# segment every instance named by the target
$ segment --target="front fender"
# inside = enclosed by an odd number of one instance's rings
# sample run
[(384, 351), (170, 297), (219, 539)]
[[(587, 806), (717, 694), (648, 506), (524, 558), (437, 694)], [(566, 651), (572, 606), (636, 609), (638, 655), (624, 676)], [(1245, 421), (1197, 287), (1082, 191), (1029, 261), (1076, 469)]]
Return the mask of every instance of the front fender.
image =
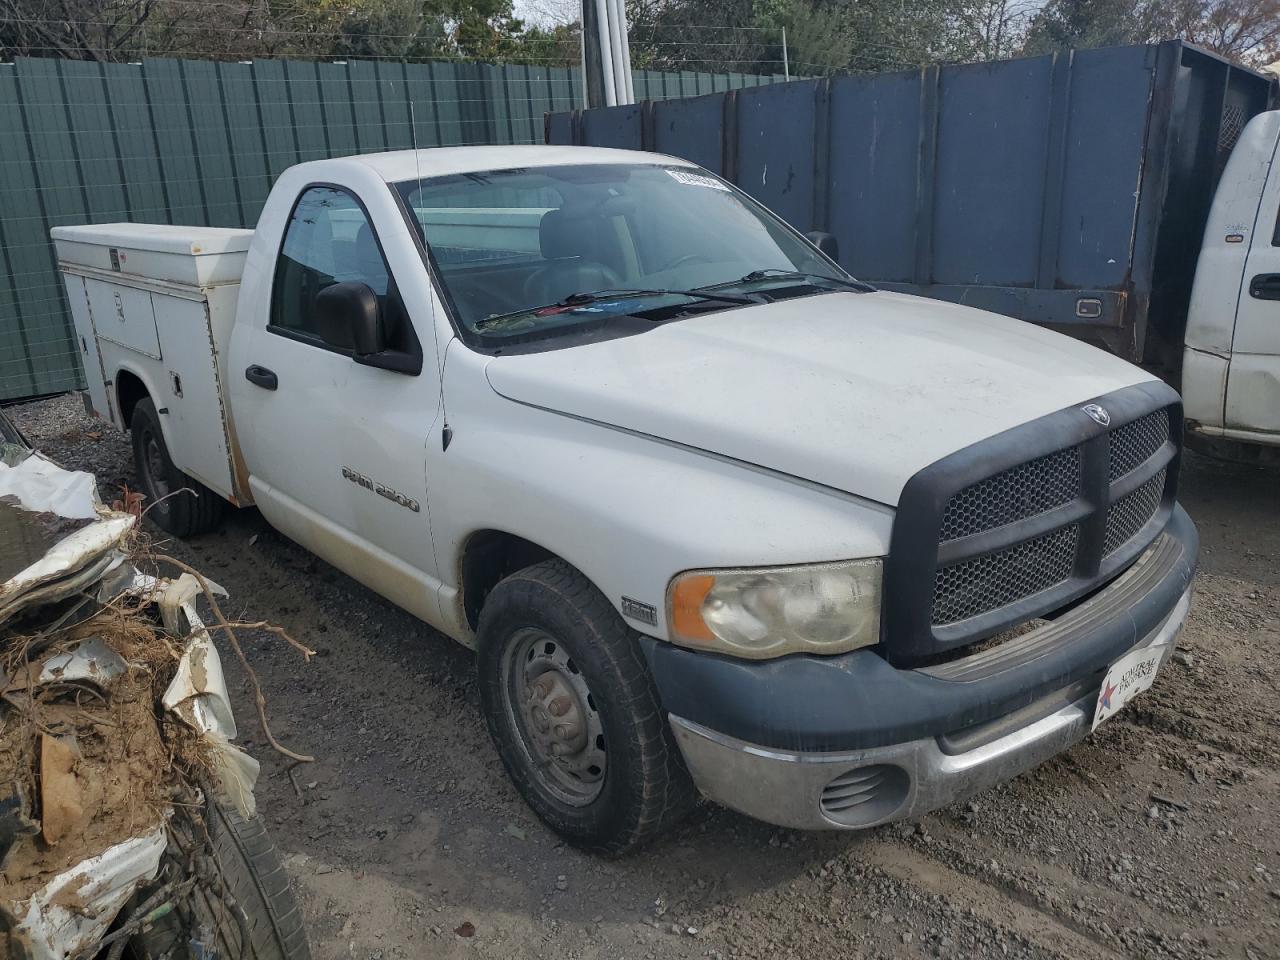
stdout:
[[(565, 559), (589, 578), (636, 629), (667, 638), (665, 592), (672, 575), (691, 568), (755, 566), (828, 561), (886, 554), (894, 512), (884, 505), (687, 448), (507, 400), (494, 393), (483, 377), (483, 358), (468, 351), (451, 351), (445, 379), (452, 440), (447, 450), (430, 445), (427, 467), (432, 527), (438, 566), (444, 576), (440, 608), (456, 617), (459, 635), (468, 633), (460, 602), (458, 573), (467, 540), (479, 530), (492, 529), (513, 533)], [(653, 608), (652, 623), (635, 611)]]

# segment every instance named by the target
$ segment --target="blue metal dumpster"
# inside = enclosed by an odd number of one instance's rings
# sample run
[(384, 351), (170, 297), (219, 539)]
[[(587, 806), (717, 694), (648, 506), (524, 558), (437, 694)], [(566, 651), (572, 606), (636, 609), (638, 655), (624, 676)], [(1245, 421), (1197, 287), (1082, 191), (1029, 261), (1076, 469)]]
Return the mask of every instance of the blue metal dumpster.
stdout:
[(1186, 311), (1204, 224), (1219, 175), (1241, 129), (1250, 117), (1276, 103), (1276, 81), (1180, 41), (1080, 51), (991, 63), (926, 67), (912, 71), (795, 82), (678, 100), (546, 115), (546, 142), (648, 149), (693, 160), (741, 187), (803, 231), (826, 230), (838, 239), (841, 263), (855, 275), (884, 287), (975, 305), (1063, 330), (1145, 364), (1176, 382)]

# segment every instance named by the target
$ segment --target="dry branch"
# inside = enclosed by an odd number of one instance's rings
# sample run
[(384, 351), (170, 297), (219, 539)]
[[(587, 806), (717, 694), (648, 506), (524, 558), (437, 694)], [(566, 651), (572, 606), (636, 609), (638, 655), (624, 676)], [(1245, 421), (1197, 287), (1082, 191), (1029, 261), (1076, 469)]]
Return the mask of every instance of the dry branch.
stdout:
[[(225, 617), (207, 580), (199, 571), (187, 564), (168, 555), (155, 554), (151, 557), (156, 561), (170, 564), (192, 575), (199, 583), (217, 622), (216, 628), (222, 630), (243, 668), (254, 690), (255, 701), (262, 731), (269, 744), (280, 754), (300, 762), (314, 762), (314, 756), (302, 755), (290, 750), (279, 743), (271, 732), (266, 713), (266, 702), (257, 676), (247, 659), (236, 635), (233, 622)], [(296, 642), (281, 629), (276, 628), (271, 631), (283, 636), (290, 644), (301, 651), (308, 661), (313, 651)]]

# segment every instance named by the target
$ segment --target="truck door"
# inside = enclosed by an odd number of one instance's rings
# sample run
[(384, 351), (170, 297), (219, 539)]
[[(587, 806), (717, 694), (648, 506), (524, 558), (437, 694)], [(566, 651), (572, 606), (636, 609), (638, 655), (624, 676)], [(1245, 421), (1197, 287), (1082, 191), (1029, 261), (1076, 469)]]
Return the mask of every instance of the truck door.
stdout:
[[(386, 252), (396, 253), (403, 273), (408, 273), (405, 248), (415, 251), (403, 220), (381, 209), (383, 220), (377, 222), (352, 192), (332, 185), (310, 185), (297, 193), (273, 267), (271, 276), (258, 279), (257, 316), (238, 316), (231, 358), (233, 409), (256, 503), (272, 525), (344, 571), (423, 619), (435, 621), (437, 580), (427, 512), (425, 449), (439, 411), (439, 389), (432, 334), (431, 305), (419, 296), (402, 296)], [(316, 307), (317, 295), (342, 281), (366, 284), (375, 293), (389, 348), (380, 367), (357, 361), (347, 329), (336, 329)], [(431, 352), (423, 363), (423, 342)]]
[(1280, 172), (1274, 152), (1265, 184), (1240, 289), (1225, 398), (1224, 423), (1228, 429), (1253, 433), (1280, 434)]

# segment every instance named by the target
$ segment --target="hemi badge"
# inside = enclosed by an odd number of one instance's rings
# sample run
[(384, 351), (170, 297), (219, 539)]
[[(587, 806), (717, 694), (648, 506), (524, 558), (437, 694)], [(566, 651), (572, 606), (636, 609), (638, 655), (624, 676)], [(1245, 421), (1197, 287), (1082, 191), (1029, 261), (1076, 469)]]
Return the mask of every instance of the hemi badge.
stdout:
[(621, 600), (621, 606), (623, 614), (632, 619), (651, 625), (657, 625), (656, 607), (652, 606), (622, 595)]

